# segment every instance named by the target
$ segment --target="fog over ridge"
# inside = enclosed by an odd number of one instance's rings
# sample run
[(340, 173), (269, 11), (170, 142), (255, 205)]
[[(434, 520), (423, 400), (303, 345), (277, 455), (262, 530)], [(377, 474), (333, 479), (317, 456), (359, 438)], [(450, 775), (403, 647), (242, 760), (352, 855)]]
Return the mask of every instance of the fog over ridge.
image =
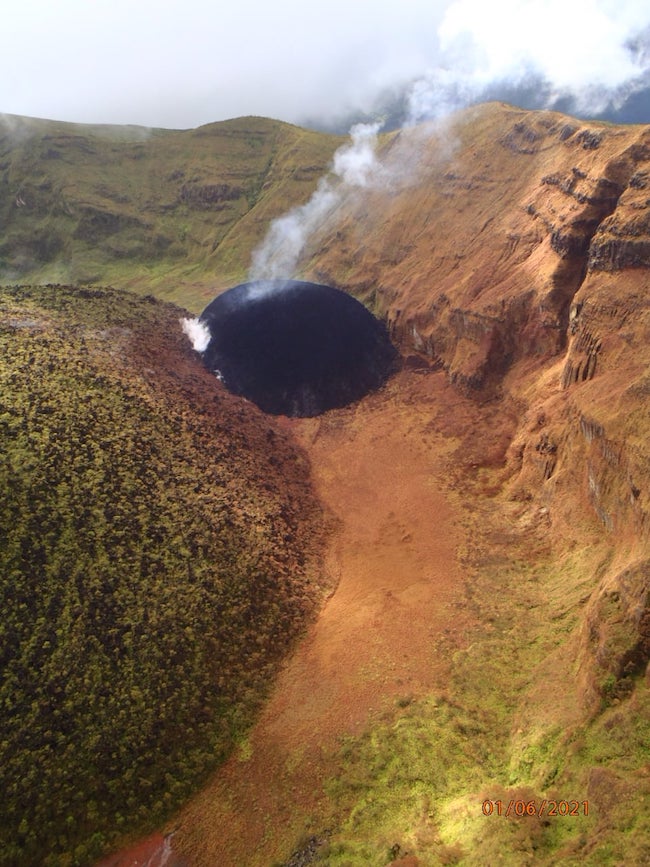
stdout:
[[(216, 7), (207, 0), (141, 0), (138, 4), (117, 0), (88, 4), (82, 0), (8, 0), (3, 16), (3, 51), (0, 57), (0, 113), (91, 123), (134, 124), (153, 127), (188, 128), (231, 117), (253, 114), (299, 122), (343, 123), (343, 118), (381, 112), (392, 98), (401, 104), (400, 119), (434, 117), (466, 102), (507, 93), (514, 101), (573, 108), (589, 114), (616, 110), (629, 98), (650, 88), (650, 8), (645, 0), (495, 0), (488, 4), (481, 0), (358, 0), (353, 4), (339, 0), (305, 4), (300, 0), (277, 0), (273, 5), (251, 0)], [(650, 114), (647, 96), (637, 111)]]

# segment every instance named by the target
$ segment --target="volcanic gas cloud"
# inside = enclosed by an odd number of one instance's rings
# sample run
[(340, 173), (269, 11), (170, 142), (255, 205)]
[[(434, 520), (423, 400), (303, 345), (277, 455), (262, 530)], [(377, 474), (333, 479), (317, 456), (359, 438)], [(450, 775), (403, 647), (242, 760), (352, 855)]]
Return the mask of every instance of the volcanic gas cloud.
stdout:
[(210, 340), (202, 353), (204, 364), (219, 376), (230, 391), (250, 399), (266, 412), (291, 416), (313, 416), (359, 399), (383, 383), (392, 370), (397, 354), (388, 337), (385, 327), (360, 303), (342, 291), (327, 286), (299, 281), (270, 280), (240, 284), (219, 296), (205, 308), (198, 321), (209, 329)]

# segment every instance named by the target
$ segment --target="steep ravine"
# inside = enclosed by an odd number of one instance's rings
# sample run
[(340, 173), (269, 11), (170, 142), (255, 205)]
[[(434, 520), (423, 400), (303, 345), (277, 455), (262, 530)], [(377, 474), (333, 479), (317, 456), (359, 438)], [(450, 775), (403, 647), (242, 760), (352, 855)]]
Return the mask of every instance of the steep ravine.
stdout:
[[(459, 703), (457, 712), (479, 714), (467, 744), (491, 752), (484, 776), (448, 788), (469, 814), (481, 796), (572, 797), (589, 800), (599, 819), (574, 824), (554, 843), (543, 829), (524, 839), (521, 852), (500, 832), (486, 843), (473, 819), (461, 834), (433, 797), (430, 820), (409, 832), (393, 808), (382, 807), (381, 828), (388, 821), (395, 851), (414, 851), (424, 866), (455, 855), (464, 864), (477, 864), (493, 844), (510, 853), (511, 863), (525, 863), (527, 845), (536, 849), (538, 863), (557, 863), (558, 853), (587, 859), (603, 845), (623, 846), (620, 828), (636, 814), (644, 792), (641, 747), (628, 743), (633, 774), (602, 748), (598, 762), (572, 744), (596, 742), (616, 712), (621, 733), (640, 716), (648, 689), (642, 677), (648, 660), (647, 551), (647, 408), (637, 397), (646, 388), (647, 304), (627, 276), (630, 295), (607, 307), (613, 276), (590, 274), (577, 296), (564, 352), (536, 365), (523, 358), (502, 379), (502, 398), (485, 401), (463, 396), (417, 357), (379, 394), (318, 419), (285, 423), (309, 453), (318, 493), (340, 521), (328, 562), (340, 583), (313, 630), (284, 671), (271, 700), (249, 738), (175, 823), (174, 848), (193, 864), (266, 865), (320, 841), (322, 863), (389, 863), (381, 860), (352, 860), (349, 835), (381, 841), (383, 833), (366, 816), (362, 830), (349, 831), (345, 809), (332, 799), (331, 779), (350, 800), (350, 772), (337, 748), (341, 738), (350, 738), (364, 757), (366, 735), (380, 751), (385, 737), (382, 718), (396, 726), (403, 711), (405, 732), (427, 701)], [(592, 377), (565, 377), (564, 372), (591, 344), (582, 333), (603, 335)], [(627, 819), (606, 806), (611, 793), (625, 794), (631, 812)], [(386, 801), (384, 782), (364, 779), (378, 806)], [(438, 731), (431, 720), (420, 736), (446, 738), (452, 722)], [(489, 659), (489, 682), (478, 685)], [(348, 854), (334, 861), (334, 844)], [(516, 658), (519, 677), (506, 672)]]
[[(351, 408), (284, 424), (309, 453), (317, 493), (338, 519), (327, 563), (338, 584), (320, 617), (285, 668), (262, 715), (238, 751), (172, 823), (174, 856), (168, 864), (212, 865), (327, 864), (385, 865), (407, 853), (412, 865), (485, 864), (498, 855), (506, 864), (607, 863), (607, 851), (638, 858), (648, 844), (641, 806), (650, 789), (644, 769), (643, 720), (648, 707), (647, 533), (639, 449), (605, 434), (593, 396), (604, 367), (590, 380), (563, 387), (561, 375), (566, 359), (561, 355), (538, 368), (519, 361), (504, 380), (504, 398), (482, 402), (465, 396), (416, 358), (380, 392)], [(486, 798), (541, 803), (545, 799), (588, 801), (592, 813), (570, 822), (487, 821), (479, 808)], [(129, 857), (105, 863), (106, 867), (136, 867)], [(625, 836), (628, 825), (638, 828), (632, 842)], [(591, 417), (577, 407), (591, 405)]]

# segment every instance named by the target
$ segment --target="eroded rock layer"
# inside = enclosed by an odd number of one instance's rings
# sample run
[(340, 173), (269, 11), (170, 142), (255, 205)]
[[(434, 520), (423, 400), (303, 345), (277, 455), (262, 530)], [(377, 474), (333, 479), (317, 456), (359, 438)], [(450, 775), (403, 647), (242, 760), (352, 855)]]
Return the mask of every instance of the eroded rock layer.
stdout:
[(556, 113), (523, 111), (493, 103), (466, 111), (442, 128), (405, 130), (387, 139), (380, 156), (385, 170), (372, 190), (347, 202), (313, 244), (305, 265), (310, 275), (339, 286), (344, 273), (346, 286), (385, 316), (400, 344), (441, 360), (458, 385), (483, 389), (495, 383), (517, 358), (551, 356), (565, 348), (571, 303), (580, 290), (587, 292), (598, 276), (648, 268), (650, 209), (650, 128), (584, 124)]

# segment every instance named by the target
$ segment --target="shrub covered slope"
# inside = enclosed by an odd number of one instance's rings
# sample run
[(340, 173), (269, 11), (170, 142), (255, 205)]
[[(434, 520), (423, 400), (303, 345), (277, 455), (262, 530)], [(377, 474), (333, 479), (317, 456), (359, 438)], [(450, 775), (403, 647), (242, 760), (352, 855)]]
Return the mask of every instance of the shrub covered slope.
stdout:
[(178, 308), (113, 290), (21, 287), (0, 290), (0, 596), (3, 615), (0, 625), (0, 789), (2, 793), (1, 864), (87, 864), (119, 833), (161, 819), (224, 754), (247, 723), (281, 655), (304, 624), (320, 592), (314, 561), (322, 518), (309, 493), (307, 462), (255, 408), (231, 396), (200, 366), (181, 333)]
[(0, 117), (0, 282), (115, 284), (173, 300), (200, 310), (212, 296), (216, 278), (222, 289), (246, 276), (251, 251), (263, 238), (270, 221), (309, 197), (343, 139), (301, 129), (279, 121), (250, 117), (210, 124), (194, 130), (179, 131), (88, 125)]

